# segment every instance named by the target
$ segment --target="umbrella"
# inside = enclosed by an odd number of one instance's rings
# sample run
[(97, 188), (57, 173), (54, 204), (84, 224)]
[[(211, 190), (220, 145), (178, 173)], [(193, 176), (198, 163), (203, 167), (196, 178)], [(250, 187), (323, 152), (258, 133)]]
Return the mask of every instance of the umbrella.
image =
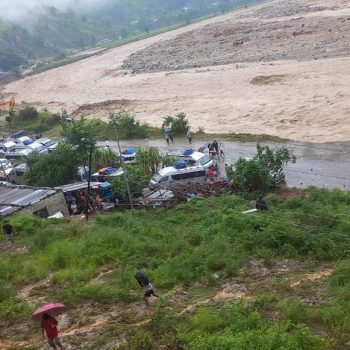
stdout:
[(66, 311), (66, 307), (64, 304), (58, 303), (50, 303), (42, 306), (37, 309), (32, 316), (32, 319), (38, 321), (40, 321), (42, 319), (42, 315), (45, 313), (47, 313), (53, 317), (58, 316), (65, 312)]

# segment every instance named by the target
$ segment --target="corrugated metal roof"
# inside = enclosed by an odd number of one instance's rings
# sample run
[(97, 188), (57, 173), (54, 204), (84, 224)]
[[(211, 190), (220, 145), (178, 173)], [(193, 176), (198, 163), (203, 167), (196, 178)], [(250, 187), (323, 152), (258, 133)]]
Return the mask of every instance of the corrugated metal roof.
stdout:
[(7, 206), (1, 206), (0, 204), (0, 216), (6, 216), (12, 214), (21, 209), (22, 208), (17, 207)]
[[(87, 189), (88, 185), (88, 182), (76, 182), (78, 183), (74, 183), (57, 187), (55, 187), (55, 188), (63, 191), (64, 193), (69, 192), (77, 191), (83, 189)], [(91, 182), (90, 185), (91, 187), (100, 184), (100, 182)]]
[(58, 192), (57, 190), (48, 188), (40, 188), (23, 186), (19, 186), (8, 184), (0, 184), (0, 216), (3, 216), (11, 214), (16, 211), (39, 202), (44, 199)]

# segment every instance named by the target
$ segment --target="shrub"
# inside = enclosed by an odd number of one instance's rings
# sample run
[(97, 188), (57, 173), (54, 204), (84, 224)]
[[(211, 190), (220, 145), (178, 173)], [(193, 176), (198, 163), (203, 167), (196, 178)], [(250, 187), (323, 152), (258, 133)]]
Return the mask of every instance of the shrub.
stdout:
[(350, 282), (350, 261), (346, 260), (339, 264), (336, 268), (329, 280), (330, 286), (333, 290), (337, 290), (340, 286), (341, 287), (349, 286)]
[(176, 136), (179, 135), (185, 136), (190, 128), (188, 120), (186, 118), (186, 114), (184, 113), (179, 113), (174, 116), (176, 117), (169, 116), (165, 117), (162, 126), (162, 130), (166, 127), (171, 127), (172, 133), (172, 134)]
[(28, 171), (25, 175), (24, 179), (26, 184), (32, 186), (53, 187), (67, 184), (71, 182), (76, 178), (77, 174), (78, 165), (82, 163), (78, 152), (74, 147), (66, 143), (60, 143), (55, 152), (42, 155), (40, 154), (35, 154), (28, 157), (27, 161)]
[(139, 330), (134, 334), (130, 340), (128, 345), (130, 350), (150, 350), (154, 349), (154, 341), (152, 336), (151, 333), (145, 330), (141, 329), (142, 330)]
[(18, 115), (18, 119), (22, 120), (23, 121), (32, 121), (38, 118), (39, 114), (37, 110), (33, 107), (27, 107), (19, 111)]
[(110, 114), (110, 127), (113, 131), (114, 125), (115, 125), (118, 131), (120, 139), (148, 138), (147, 125), (141, 125), (139, 121), (136, 121), (135, 117), (125, 112), (120, 112), (116, 114)]

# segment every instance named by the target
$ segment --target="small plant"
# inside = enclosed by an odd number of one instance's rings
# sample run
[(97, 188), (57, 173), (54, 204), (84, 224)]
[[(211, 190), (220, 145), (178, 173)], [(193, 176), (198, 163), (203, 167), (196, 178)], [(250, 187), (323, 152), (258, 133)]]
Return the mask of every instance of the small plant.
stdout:
[(139, 330), (133, 335), (128, 344), (128, 348), (131, 350), (150, 350), (154, 349), (153, 345), (154, 341), (152, 336), (151, 333), (145, 330), (141, 329), (142, 330)]

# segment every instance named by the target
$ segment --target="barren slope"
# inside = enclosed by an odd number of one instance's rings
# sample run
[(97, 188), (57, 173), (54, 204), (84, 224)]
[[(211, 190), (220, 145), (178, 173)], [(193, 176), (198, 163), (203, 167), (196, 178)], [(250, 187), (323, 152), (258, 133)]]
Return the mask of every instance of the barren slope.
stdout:
[(17, 99), (54, 110), (85, 111), (91, 116), (106, 117), (110, 110), (126, 109), (132, 111), (142, 120), (159, 126), (164, 115), (186, 112), (194, 129), (203, 128), (208, 132), (232, 132), (265, 133), (298, 140), (317, 141), (333, 141), (348, 140), (350, 133), (349, 117), (350, 113), (350, 4), (344, 0), (297, 0), (293, 1), (275, 0), (268, 3), (232, 13), (152, 38), (113, 49), (85, 60), (12, 83), (5, 87), (5, 93), (16, 95)]

